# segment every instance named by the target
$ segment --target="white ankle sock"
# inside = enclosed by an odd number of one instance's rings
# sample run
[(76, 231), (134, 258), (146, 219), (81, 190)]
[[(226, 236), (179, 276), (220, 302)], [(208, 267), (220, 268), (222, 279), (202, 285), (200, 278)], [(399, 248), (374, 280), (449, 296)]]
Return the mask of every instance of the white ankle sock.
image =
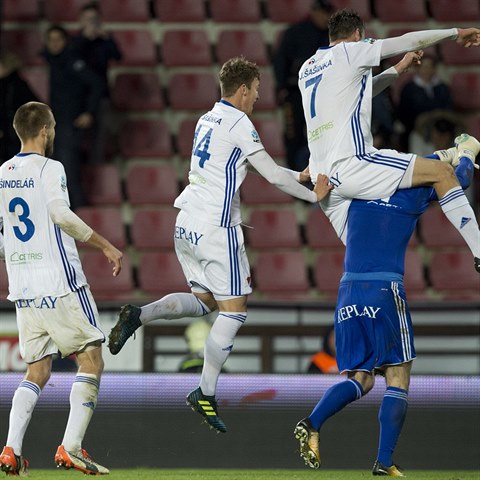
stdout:
[(200, 317), (210, 313), (210, 309), (200, 300), (194, 295), (190, 293), (173, 293), (145, 306), (141, 310), (140, 319), (143, 325), (151, 321), (159, 319), (166, 319), (168, 320), (189, 317)]
[(31, 419), (33, 411), (41, 391), (40, 387), (36, 384), (30, 381), (24, 380), (19, 385), (16, 390), (12, 400), (12, 405), (9, 418), (9, 430), (6, 445), (12, 447), (16, 455), (22, 455), (22, 446), (25, 433)]
[(204, 355), (204, 364), (201, 377), (200, 386), (203, 394), (210, 396), (215, 395), (216, 387), (219, 375), (233, 347), (234, 339), (238, 330), (245, 321), (247, 317), (247, 312), (220, 312), (212, 327), (205, 344)]
[(455, 187), (450, 190), (439, 200), (442, 210), (451, 223), (452, 223), (462, 236), (475, 257), (480, 258), (480, 230), (473, 211), (461, 187)]
[(94, 411), (97, 402), (99, 381), (96, 375), (81, 372), (77, 374), (70, 393), (70, 412), (62, 444), (67, 451), (77, 452), (81, 450), (84, 436)]

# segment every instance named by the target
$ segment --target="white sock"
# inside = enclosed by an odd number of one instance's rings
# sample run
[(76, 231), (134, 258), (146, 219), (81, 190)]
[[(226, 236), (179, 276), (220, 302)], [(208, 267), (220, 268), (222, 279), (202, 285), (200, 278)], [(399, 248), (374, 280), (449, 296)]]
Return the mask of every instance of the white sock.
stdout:
[(218, 378), (222, 368), (226, 361), (233, 347), (234, 339), (238, 330), (245, 321), (247, 317), (247, 312), (220, 312), (212, 327), (206, 341), (204, 351), (204, 364), (201, 377), (200, 387), (204, 395), (211, 396), (215, 395)]
[(444, 214), (460, 233), (466, 242), (472, 253), (475, 257), (480, 258), (480, 230), (473, 211), (461, 187), (455, 187), (448, 191), (439, 201)]
[(80, 451), (82, 447), (82, 442), (97, 402), (98, 391), (99, 387), (99, 381), (96, 375), (85, 373), (77, 373), (77, 375), (71, 389), (70, 398), (70, 412), (62, 444), (67, 451), (76, 452)]
[(158, 319), (166, 319), (168, 320), (189, 317), (200, 317), (210, 313), (210, 309), (199, 299), (194, 295), (190, 293), (173, 293), (162, 298), (141, 308), (140, 321), (145, 324)]
[(24, 380), (18, 386), (13, 397), (9, 420), (9, 428), (7, 441), (6, 445), (12, 447), (16, 455), (22, 455), (22, 446), (25, 433), (31, 419), (33, 411), (41, 391), (40, 387), (36, 384), (30, 381)]

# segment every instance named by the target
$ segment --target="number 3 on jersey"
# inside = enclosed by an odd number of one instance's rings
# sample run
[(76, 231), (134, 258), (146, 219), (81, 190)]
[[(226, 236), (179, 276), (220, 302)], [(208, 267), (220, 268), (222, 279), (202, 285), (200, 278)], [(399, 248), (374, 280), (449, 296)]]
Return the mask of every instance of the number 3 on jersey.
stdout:
[(22, 232), (18, 226), (14, 226), (13, 228), (15, 236), (22, 242), (27, 242), (34, 235), (35, 231), (35, 227), (32, 221), (28, 217), (30, 213), (29, 205), (23, 198), (19, 197), (14, 197), (9, 204), (9, 212), (14, 213), (17, 206), (21, 206), (21, 211), (18, 216), (18, 220), (25, 225), (26, 232)]
[(202, 125), (198, 125), (194, 135), (193, 156), (196, 156), (200, 158), (199, 162), (199, 166), (204, 169), (204, 164), (211, 156), (208, 150), (213, 129), (208, 127), (205, 134), (201, 135)]

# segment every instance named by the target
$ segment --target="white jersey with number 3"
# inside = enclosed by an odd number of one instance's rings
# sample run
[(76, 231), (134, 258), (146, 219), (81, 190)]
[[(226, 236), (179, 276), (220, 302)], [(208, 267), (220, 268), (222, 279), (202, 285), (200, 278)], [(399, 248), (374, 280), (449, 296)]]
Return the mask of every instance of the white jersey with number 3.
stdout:
[(361, 159), (363, 155), (377, 151), (373, 146), (371, 131), (372, 67), (380, 64), (382, 40), (367, 39), (359, 42), (343, 42), (331, 47), (321, 48), (301, 66), (299, 73), (299, 82), (307, 128), (309, 150), (311, 155), (309, 167), (313, 180), (320, 173), (330, 176), (338, 161), (356, 156)]
[(259, 137), (252, 123), (246, 114), (236, 108), (228, 102), (221, 100), (214, 105), (213, 109), (201, 117), (197, 123), (194, 138), (189, 176), (189, 184), (175, 201), (174, 205), (193, 217), (200, 218), (206, 223), (224, 227), (231, 227), (241, 223), (239, 189), (247, 173), (247, 156), (264, 149)]
[(50, 218), (47, 207), (49, 202), (60, 199), (68, 201), (68, 194), (64, 167), (61, 163), (34, 153), (20, 153), (0, 166), (0, 215), (3, 219), (3, 232), (5, 244), (5, 258), (9, 282), (9, 300), (31, 299), (49, 296), (58, 297), (77, 290), (87, 284), (81, 265), (74, 239), (62, 231)]

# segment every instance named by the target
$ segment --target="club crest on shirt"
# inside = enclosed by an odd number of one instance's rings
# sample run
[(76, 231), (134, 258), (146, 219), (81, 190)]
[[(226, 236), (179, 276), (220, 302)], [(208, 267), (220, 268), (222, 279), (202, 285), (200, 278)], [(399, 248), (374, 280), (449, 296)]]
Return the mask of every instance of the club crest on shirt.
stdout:
[(261, 143), (260, 140), (258, 133), (257, 134), (256, 130), (252, 130), (251, 134), (252, 136), (252, 140), (256, 143)]
[(376, 39), (370, 38), (367, 38), (363, 39), (363, 42), (367, 43), (372, 44), (376, 42)]
[(60, 184), (62, 191), (64, 191), (65, 192), (67, 188), (66, 180), (65, 176), (62, 175), (60, 179)]

